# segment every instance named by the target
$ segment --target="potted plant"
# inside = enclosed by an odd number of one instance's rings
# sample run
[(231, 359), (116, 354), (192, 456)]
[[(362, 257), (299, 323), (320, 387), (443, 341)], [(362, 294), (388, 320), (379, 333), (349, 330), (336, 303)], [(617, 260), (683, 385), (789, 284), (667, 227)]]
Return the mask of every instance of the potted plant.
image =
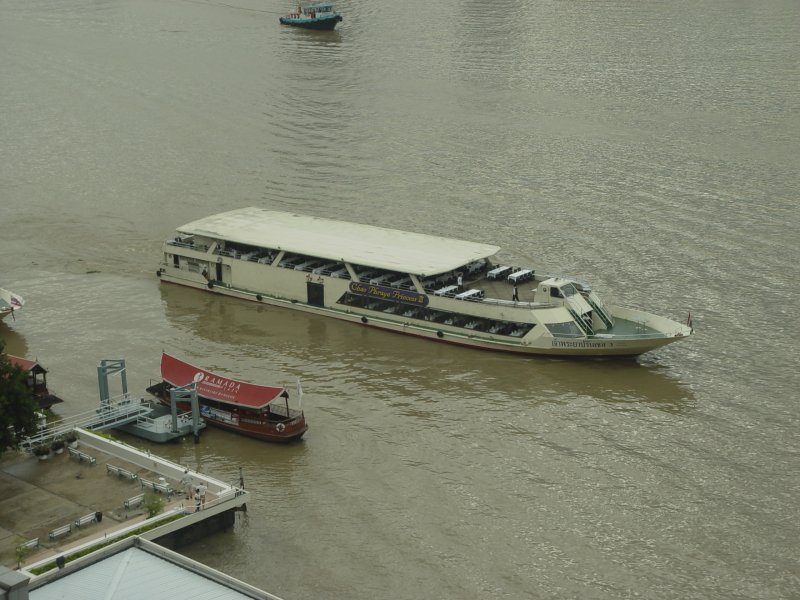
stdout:
[(46, 460), (49, 456), (51, 448), (48, 444), (41, 444), (33, 447), (33, 453), (41, 460)]
[(62, 454), (66, 443), (64, 439), (56, 438), (53, 442), (51, 446), (55, 454)]
[(73, 430), (69, 430), (63, 437), (64, 441), (68, 444), (70, 448), (77, 448), (78, 444), (78, 434)]

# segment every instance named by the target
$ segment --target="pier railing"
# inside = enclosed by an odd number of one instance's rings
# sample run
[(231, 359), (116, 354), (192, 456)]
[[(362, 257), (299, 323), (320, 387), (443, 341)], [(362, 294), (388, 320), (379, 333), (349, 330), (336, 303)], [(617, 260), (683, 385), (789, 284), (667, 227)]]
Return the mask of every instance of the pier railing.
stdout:
[(30, 450), (39, 445), (49, 443), (58, 438), (77, 428), (82, 428), (98, 431), (113, 428), (136, 420), (148, 414), (153, 409), (139, 398), (133, 398), (128, 393), (102, 402), (99, 408), (74, 415), (48, 424), (35, 435), (25, 438), (20, 445), (24, 450)]

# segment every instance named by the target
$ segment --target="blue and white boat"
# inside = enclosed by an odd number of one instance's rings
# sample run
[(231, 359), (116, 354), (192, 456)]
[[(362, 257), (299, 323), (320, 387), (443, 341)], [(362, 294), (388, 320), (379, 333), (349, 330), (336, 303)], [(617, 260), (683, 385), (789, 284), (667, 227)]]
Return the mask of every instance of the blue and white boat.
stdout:
[(314, 3), (310, 4), (298, 5), (295, 12), (280, 18), (280, 23), (286, 25), (316, 30), (333, 30), (338, 22), (342, 21), (343, 17), (335, 12), (335, 3)]
[(0, 320), (9, 315), (13, 315), (14, 312), (22, 308), (25, 302), (23, 298), (14, 292), (0, 288)]

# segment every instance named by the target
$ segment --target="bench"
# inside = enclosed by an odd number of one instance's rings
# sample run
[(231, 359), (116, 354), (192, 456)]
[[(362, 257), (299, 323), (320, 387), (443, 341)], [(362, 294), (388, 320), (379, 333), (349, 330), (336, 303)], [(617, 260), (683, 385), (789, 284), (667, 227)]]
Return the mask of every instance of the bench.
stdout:
[(434, 295), (440, 296), (444, 296), (455, 293), (459, 289), (457, 285), (449, 285), (434, 291)]
[(470, 289), (456, 295), (454, 299), (462, 300), (475, 299), (479, 299), (483, 296), (484, 292), (479, 289)]
[(159, 492), (165, 494), (169, 497), (173, 495), (174, 491), (169, 484), (156, 482), (145, 479), (140, 479), (141, 484), (143, 488), (150, 488), (155, 492)]
[(509, 283), (521, 283), (533, 279), (534, 275), (534, 271), (527, 269), (522, 269), (508, 275), (507, 279)]
[(79, 519), (75, 520), (74, 524), (76, 528), (80, 528), (81, 526), (89, 524), (97, 521), (96, 513), (91, 513), (79, 518)]
[(35, 549), (39, 547), (39, 539), (38, 537), (22, 543), (18, 545), (18, 548), (23, 549)]
[(56, 528), (50, 531), (48, 535), (51, 540), (55, 540), (56, 538), (71, 532), (71, 526), (72, 525), (69, 524)]
[(124, 501), (124, 507), (127, 511), (135, 507), (140, 504), (144, 501), (144, 493), (131, 497)]
[(129, 479), (134, 480), (138, 479), (138, 475), (132, 472), (122, 468), (107, 463), (107, 472), (121, 477), (125, 477)]
[(92, 465), (96, 463), (96, 459), (76, 449), (68, 448), (68, 451), (71, 456), (79, 459), (79, 461), (86, 461)]
[(492, 280), (500, 279), (504, 277), (508, 273), (512, 270), (512, 266), (499, 266), (487, 272), (487, 279)]
[(132, 472), (125, 469), (119, 468), (118, 476), (125, 477), (132, 480), (136, 480), (138, 479), (138, 475)]

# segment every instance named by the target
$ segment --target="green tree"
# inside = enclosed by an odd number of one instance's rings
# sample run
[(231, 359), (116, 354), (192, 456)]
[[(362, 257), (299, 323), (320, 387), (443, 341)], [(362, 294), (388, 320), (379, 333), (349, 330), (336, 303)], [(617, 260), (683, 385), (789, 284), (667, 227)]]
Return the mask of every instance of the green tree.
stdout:
[(0, 340), (0, 456), (8, 448), (16, 448), (23, 437), (34, 435), (38, 431), (36, 414), (38, 407), (27, 384), (27, 373), (21, 368), (10, 364), (4, 352), (4, 343)]
[(144, 510), (147, 514), (147, 518), (151, 518), (159, 514), (163, 511), (165, 504), (164, 500), (159, 496), (155, 494), (146, 494), (144, 499), (143, 506)]

